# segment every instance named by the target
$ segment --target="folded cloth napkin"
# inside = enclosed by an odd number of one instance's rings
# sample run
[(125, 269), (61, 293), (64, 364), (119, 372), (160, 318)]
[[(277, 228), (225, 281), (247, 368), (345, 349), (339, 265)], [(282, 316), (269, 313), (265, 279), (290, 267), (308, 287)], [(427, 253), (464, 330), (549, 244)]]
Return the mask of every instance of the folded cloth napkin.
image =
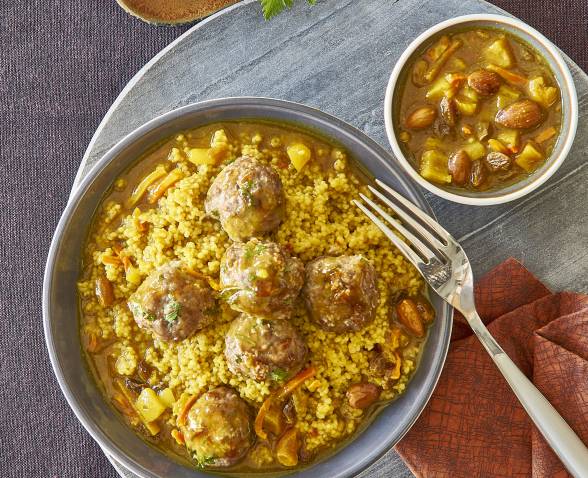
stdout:
[[(456, 312), (452, 342), (440, 380), (430, 401), (419, 419), (396, 449), (417, 477), (484, 477), (567, 477), (568, 473), (534, 426), (504, 379), (463, 318)], [(511, 358), (554, 406), (584, 442), (588, 444), (588, 296), (566, 292), (553, 294), (515, 259), (509, 259), (494, 269), (479, 281), (475, 288), (477, 310), (492, 334)]]

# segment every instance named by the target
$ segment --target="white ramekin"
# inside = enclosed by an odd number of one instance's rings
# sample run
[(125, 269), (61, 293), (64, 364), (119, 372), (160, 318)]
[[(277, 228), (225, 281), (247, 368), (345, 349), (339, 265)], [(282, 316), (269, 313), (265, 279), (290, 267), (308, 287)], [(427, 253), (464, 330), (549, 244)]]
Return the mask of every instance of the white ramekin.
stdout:
[[(559, 50), (543, 35), (525, 23), (517, 19), (501, 15), (487, 14), (473, 14), (452, 18), (435, 25), (422, 33), (411, 43), (400, 57), (392, 71), (385, 93), (384, 114), (386, 133), (394, 154), (402, 167), (418, 184), (438, 196), (451, 201), (471, 205), (494, 205), (515, 200), (538, 188), (556, 172), (566, 157), (572, 145), (576, 132), (578, 117), (578, 109), (577, 94), (571, 74)], [(541, 53), (546, 59), (556, 77), (561, 94), (562, 106), (562, 121), (560, 135), (549, 158), (534, 172), (527, 178), (504, 189), (479, 192), (466, 191), (458, 192), (445, 190), (424, 179), (407, 159), (401, 149), (394, 126), (393, 105), (399, 100), (396, 96), (399, 90), (398, 80), (406, 65), (416, 51), (432, 37), (443, 31), (453, 29), (456, 25), (487, 26), (500, 28), (521, 38)]]

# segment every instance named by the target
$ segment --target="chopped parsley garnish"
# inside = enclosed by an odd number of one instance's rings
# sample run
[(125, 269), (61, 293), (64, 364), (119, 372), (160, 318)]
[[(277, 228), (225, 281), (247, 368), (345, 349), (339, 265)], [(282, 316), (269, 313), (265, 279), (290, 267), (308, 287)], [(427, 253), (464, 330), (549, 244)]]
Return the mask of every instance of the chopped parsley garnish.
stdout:
[(168, 295), (168, 301), (164, 307), (164, 320), (170, 324), (176, 321), (179, 317), (181, 309), (181, 304), (175, 300), (175, 299), (172, 295)]
[(240, 193), (241, 195), (248, 203), (250, 206), (253, 202), (253, 200), (252, 189), (255, 183), (251, 180), (246, 180), (245, 183), (240, 186)]
[(252, 244), (248, 244), (246, 247), (244, 255), (244, 259), (248, 261), (261, 254), (266, 250), (266, 246), (263, 244), (258, 244), (254, 246)]
[(209, 466), (214, 465), (216, 458), (215, 456), (206, 456), (200, 459), (195, 455), (194, 458), (196, 461), (198, 469), (199, 468), (205, 468)]
[(235, 358), (236, 363), (242, 363), (243, 360), (241, 356), (239, 355), (238, 354)]
[(248, 276), (248, 280), (251, 282), (253, 282), (257, 280), (257, 276), (254, 272), (250, 272)]
[(275, 368), (270, 372), (270, 376), (273, 381), (280, 382), (285, 380), (288, 376), (288, 372), (280, 368)]
[(249, 260), (253, 258), (255, 254), (255, 249), (250, 245), (249, 244), (246, 248), (245, 252), (244, 257), (246, 260)]
[(142, 308), (141, 305), (135, 302), (129, 302), (128, 305), (129, 309), (134, 316), (139, 320), (145, 320), (152, 321), (156, 320), (155, 315), (149, 313)]

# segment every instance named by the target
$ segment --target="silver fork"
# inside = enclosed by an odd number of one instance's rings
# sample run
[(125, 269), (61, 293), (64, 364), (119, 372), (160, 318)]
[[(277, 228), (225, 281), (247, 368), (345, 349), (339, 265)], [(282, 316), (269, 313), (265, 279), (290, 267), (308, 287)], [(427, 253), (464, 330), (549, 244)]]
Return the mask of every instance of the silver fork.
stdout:
[[(364, 195), (360, 194), (362, 201), (354, 200), (355, 205), (370, 218), (420, 272), (429, 285), (446, 301), (463, 314), (472, 329), (508, 383), (535, 425), (570, 473), (575, 477), (584, 478), (588, 477), (588, 449), (556, 410), (524, 374), (518, 368), (488, 331), (479, 316), (475, 307), (473, 287), (473, 276), (470, 263), (463, 249), (452, 236), (433, 219), (412, 203), (381, 181), (375, 180), (380, 189), (370, 186), (370, 190), (378, 200), (394, 211), (403, 224), (388, 214), (378, 203)], [(389, 226), (393, 227), (404, 236), (406, 242), (399, 238)]]

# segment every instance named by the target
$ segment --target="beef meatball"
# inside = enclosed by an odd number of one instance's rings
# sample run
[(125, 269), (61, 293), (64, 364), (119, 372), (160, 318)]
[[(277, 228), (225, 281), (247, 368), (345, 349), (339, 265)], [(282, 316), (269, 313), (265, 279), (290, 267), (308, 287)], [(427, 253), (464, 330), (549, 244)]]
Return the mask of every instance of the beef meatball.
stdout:
[(249, 157), (241, 157), (224, 168), (216, 178), (208, 190), (205, 207), (207, 213), (218, 218), (223, 228), (233, 241), (245, 241), (255, 236), (263, 235), (277, 228), (284, 215), (285, 198), (281, 181), (277, 173), (271, 166), (265, 165)]
[(253, 427), (251, 410), (246, 402), (231, 388), (224, 386), (220, 386), (199, 397), (189, 411), (184, 424), (180, 424), (180, 429), (183, 435), (187, 449), (191, 452), (193, 456), (202, 466), (221, 467), (231, 466), (243, 458), (255, 441), (252, 432)]
[(379, 300), (379, 294), (376, 283), (376, 272), (371, 263), (361, 255), (354, 256), (322, 257), (311, 262), (306, 265), (306, 277), (303, 292), (308, 312), (313, 320), (324, 330), (340, 333), (359, 330), (373, 321)]
[(231, 372), (252, 378), (258, 381), (262, 381), (268, 378), (277, 381), (282, 381), (288, 379), (300, 370), (305, 363), (307, 348), (302, 338), (294, 326), (285, 320), (269, 320), (262, 318), (243, 314), (233, 321), (225, 338), (225, 354)]
[(235, 243), (227, 249), (221, 262), (220, 275), (220, 284), (223, 290), (223, 296), (231, 307), (236, 310), (259, 316), (275, 318), (288, 318), (291, 314), (294, 303), (302, 287), (304, 279), (304, 265), (298, 258), (292, 257), (277, 244), (272, 242), (253, 239), (245, 243)]
[(213, 291), (204, 276), (189, 270), (177, 261), (173, 261), (153, 271), (136, 290), (128, 300), (128, 305), (139, 327), (151, 331), (161, 339), (177, 341), (182, 340), (212, 323), (215, 319), (218, 309)]

